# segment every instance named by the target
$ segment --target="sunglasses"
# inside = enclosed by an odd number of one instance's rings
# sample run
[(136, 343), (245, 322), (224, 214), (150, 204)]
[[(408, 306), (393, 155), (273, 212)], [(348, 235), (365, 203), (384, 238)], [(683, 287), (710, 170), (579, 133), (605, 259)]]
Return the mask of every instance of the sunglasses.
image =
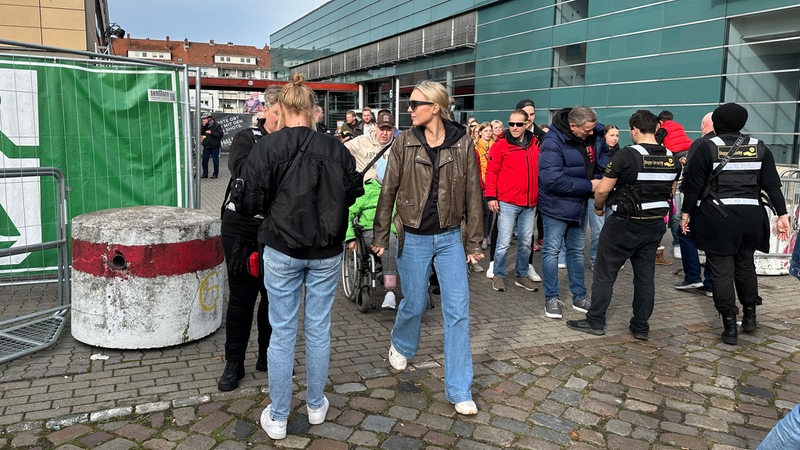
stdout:
[(435, 102), (428, 101), (412, 100), (408, 100), (408, 105), (412, 112), (416, 110), (418, 106), (425, 105), (433, 105), (434, 103)]
[(526, 123), (527, 122), (508, 122), (507, 124), (510, 128), (513, 127), (524, 127)]

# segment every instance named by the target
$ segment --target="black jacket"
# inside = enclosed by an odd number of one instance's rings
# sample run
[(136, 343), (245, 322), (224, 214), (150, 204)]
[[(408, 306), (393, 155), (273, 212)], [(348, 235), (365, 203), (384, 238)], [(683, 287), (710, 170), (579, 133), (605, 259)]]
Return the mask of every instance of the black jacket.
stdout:
[[(229, 193), (236, 179), (242, 177), (242, 170), (252, 149), (260, 138), (268, 133), (262, 127), (252, 127), (238, 132), (234, 137), (230, 149), (228, 164), (231, 175), (228, 189)], [(222, 217), (221, 234), (236, 236), (253, 242), (257, 242), (257, 234), (262, 220), (250, 216), (246, 216), (228, 208), (227, 192), (222, 207)]]
[[(224, 134), (221, 126), (212, 118), (207, 125), (202, 127), (201, 132), (201, 136), (205, 136), (203, 137), (202, 144), (204, 148), (219, 148), (221, 145), (221, 140)], [(211, 134), (206, 134), (207, 129), (211, 131)]]
[[(316, 132), (306, 127), (291, 127), (279, 130), (260, 139), (249, 156), (243, 170), (244, 185), (243, 214), (263, 214), (265, 218), (260, 228), (258, 236), (259, 242), (297, 259), (321, 259), (341, 254), (347, 226), (348, 209), (363, 190), (361, 178), (355, 170), (355, 162), (346, 147), (336, 138)], [(280, 191), (278, 191), (303, 142), (309, 133), (313, 134), (307, 149)]]

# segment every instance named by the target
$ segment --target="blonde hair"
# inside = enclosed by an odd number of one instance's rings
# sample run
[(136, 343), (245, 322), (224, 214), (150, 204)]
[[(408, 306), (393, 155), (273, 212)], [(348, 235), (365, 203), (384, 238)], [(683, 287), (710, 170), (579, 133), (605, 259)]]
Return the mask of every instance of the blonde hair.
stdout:
[(279, 95), (281, 91), (281, 88), (276, 86), (272, 86), (267, 88), (264, 93), (265, 107), (268, 108), (277, 103)]
[(492, 128), (492, 125), (488, 122), (484, 121), (479, 124), (477, 128), (477, 132), (480, 134), (481, 131), (487, 128)]
[[(308, 118), (308, 123), (313, 126), (315, 122), (314, 117), (314, 109), (317, 104), (317, 100), (316, 95), (313, 90), (304, 85), (304, 75), (295, 72), (292, 76), (291, 81), (282, 88), (278, 97), (278, 101), (284, 110), (291, 112), (298, 115), (305, 116)], [(283, 116), (281, 116), (281, 121), (283, 120)]]
[(429, 80), (425, 80), (417, 84), (414, 89), (419, 91), (427, 100), (438, 104), (439, 108), (439, 117), (443, 120), (451, 120), (449, 109), (450, 103), (450, 97), (445, 88), (441, 83)]

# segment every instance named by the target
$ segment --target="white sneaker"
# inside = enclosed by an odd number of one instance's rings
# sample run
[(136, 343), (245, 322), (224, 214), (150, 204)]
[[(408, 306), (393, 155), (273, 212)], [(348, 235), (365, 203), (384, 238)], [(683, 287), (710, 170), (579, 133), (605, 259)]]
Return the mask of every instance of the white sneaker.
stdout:
[(381, 306), (382, 309), (387, 309), (396, 310), (396, 297), (394, 291), (387, 291), (384, 298), (383, 302)]
[(325, 420), (327, 412), (329, 408), (329, 402), (327, 398), (323, 395), (323, 404), (319, 408), (313, 409), (307, 403), (308, 421), (312, 425), (322, 424)]
[(491, 279), (494, 277), (493, 268), (494, 261), (490, 261), (488, 268), (485, 272), (486, 277), (490, 279)]
[(561, 269), (566, 269), (567, 267), (566, 263), (558, 263), (558, 268)]
[(673, 249), (673, 255), (675, 259), (682, 259), (680, 246), (674, 246)]
[(455, 403), (455, 409), (458, 414), (465, 415), (476, 415), (478, 412), (476, 404), (471, 400), (466, 401)]
[(528, 276), (532, 281), (537, 282), (541, 282), (542, 280), (541, 278), (535, 270), (532, 264), (528, 264)]
[(405, 370), (407, 363), (407, 358), (400, 354), (394, 347), (391, 343), (389, 351), (389, 356), (388, 358), (391, 366), (396, 370), (401, 371)]
[(288, 420), (275, 420), (271, 418), (270, 409), (271, 405), (269, 405), (261, 412), (260, 424), (269, 437), (276, 440), (285, 438), (287, 428)]

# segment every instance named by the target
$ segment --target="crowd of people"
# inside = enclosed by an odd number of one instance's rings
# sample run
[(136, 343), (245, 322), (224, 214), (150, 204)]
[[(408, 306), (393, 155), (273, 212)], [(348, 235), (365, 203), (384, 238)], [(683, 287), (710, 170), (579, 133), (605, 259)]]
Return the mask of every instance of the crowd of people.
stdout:
[[(567, 299), (586, 319), (566, 321), (568, 329), (602, 336), (617, 274), (630, 261), (634, 286), (630, 332), (635, 339), (647, 340), (655, 298), (655, 266), (664, 256), (660, 244), (667, 229), (672, 228), (686, 277), (673, 287), (710, 293), (722, 318), (724, 344), (737, 344), (737, 296), (743, 308), (742, 331), (751, 333), (757, 330), (756, 306), (761, 304), (753, 260), (754, 250), (768, 251), (769, 223), (760, 192), (765, 192), (778, 217), (776, 227), (782, 240), (787, 238), (789, 223), (773, 156), (763, 142), (740, 133), (747, 120), (747, 110), (736, 104), (724, 104), (702, 119), (703, 136), (693, 142), (668, 111), (636, 110), (628, 120), (631, 145), (620, 146), (620, 127), (601, 123), (592, 107), (578, 106), (557, 110), (549, 124), (535, 124), (535, 102), (525, 98), (509, 109), (507, 122), (469, 120), (465, 127), (451, 118), (452, 99), (442, 84), (426, 80), (414, 86), (406, 105), (413, 126), (400, 133), (390, 110), (350, 112), (340, 130), (334, 133), (316, 126), (322, 117), (314, 93), (298, 74), (282, 90), (270, 90), (257, 126), (236, 136), (229, 161), (232, 177), (223, 210), (223, 231), (231, 294), (226, 325), (226, 364), (218, 386), (223, 391), (235, 389), (244, 374), (244, 357), (258, 294), (258, 370), (268, 371), (271, 403), (262, 412), (260, 424), (272, 439), (285, 438), (292, 397), (292, 374), (299, 316), (303, 314), (307, 376), (305, 400), (310, 424), (323, 423), (329, 404), (323, 392), (327, 383), (330, 346), (330, 309), (335, 296), (343, 249), (354, 247), (354, 219), (382, 262), (385, 293), (383, 308), (397, 311), (387, 344), (390, 367), (402, 372), (417, 351), (432, 273), (439, 286), (443, 319), (445, 397), (460, 415), (477, 415), (472, 389), (468, 274), (485, 271), (495, 292), (505, 292), (507, 283), (531, 293), (543, 288), (542, 307), (547, 318), (560, 319)], [(585, 281), (587, 226), (589, 230), (588, 266), (592, 269), (591, 286)], [(701, 280), (698, 248), (706, 253), (706, 280)], [(568, 297), (561, 292), (559, 268), (566, 268)], [(509, 248), (517, 240), (513, 270), (509, 266)], [(541, 276), (534, 269), (534, 254), (541, 254)], [(486, 269), (480, 263), (486, 253), (491, 261)]]

